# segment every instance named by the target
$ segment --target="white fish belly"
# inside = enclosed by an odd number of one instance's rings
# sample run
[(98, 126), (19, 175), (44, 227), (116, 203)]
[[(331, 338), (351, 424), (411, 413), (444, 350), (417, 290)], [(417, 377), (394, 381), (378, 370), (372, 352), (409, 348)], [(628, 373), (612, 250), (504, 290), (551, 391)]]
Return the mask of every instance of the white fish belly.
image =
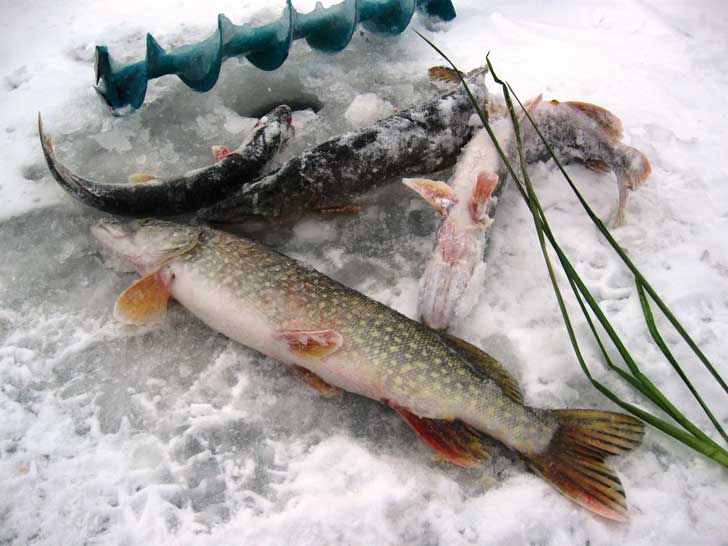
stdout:
[(297, 365), (307, 369), (320, 377), (328, 383), (341, 389), (377, 400), (381, 399), (384, 395), (379, 379), (379, 373), (375, 366), (367, 366), (366, 362), (347, 351), (345, 338), (341, 349), (324, 358), (310, 358), (290, 350), (288, 344), (277, 338), (276, 334), (280, 332), (280, 327), (272, 322), (270, 318), (248, 302), (233, 294), (227, 289), (180, 264), (171, 264), (174, 276), (170, 295), (211, 328), (244, 345), (288, 365)]

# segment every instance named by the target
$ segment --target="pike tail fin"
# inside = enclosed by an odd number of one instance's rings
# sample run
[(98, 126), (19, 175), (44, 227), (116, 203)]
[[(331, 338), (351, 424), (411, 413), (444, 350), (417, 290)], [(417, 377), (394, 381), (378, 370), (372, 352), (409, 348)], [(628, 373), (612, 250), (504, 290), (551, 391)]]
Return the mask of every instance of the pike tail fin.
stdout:
[(620, 521), (629, 521), (624, 489), (617, 474), (603, 462), (606, 457), (625, 453), (639, 444), (644, 431), (642, 422), (632, 417), (617, 413), (592, 410), (557, 410), (553, 412), (560, 424), (548, 448), (543, 454), (525, 457), (533, 470), (551, 484), (564, 495), (589, 510), (605, 518)]
[(645, 155), (637, 149), (624, 145), (619, 163), (619, 167), (615, 168), (615, 175), (617, 176), (619, 197), (617, 213), (614, 222), (615, 227), (622, 225), (624, 221), (624, 214), (627, 197), (627, 191), (636, 189), (651, 173), (651, 166), (649, 161)]

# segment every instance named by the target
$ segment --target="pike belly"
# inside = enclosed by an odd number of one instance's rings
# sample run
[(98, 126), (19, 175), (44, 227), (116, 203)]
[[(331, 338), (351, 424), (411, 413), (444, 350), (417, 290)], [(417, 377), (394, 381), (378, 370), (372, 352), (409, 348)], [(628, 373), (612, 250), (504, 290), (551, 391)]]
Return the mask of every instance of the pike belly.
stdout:
[[(539, 451), (546, 447), (553, 431), (551, 423), (545, 423), (530, 409), (508, 399), (493, 382), (477, 373), (441, 341), (436, 333), (384, 306), (282, 256), (272, 253), (264, 257), (222, 258), (215, 249), (205, 249), (204, 245), (191, 259), (182, 257), (167, 264), (172, 274), (171, 295), (214, 330), (285, 364), (299, 366), (313, 373), (332, 386), (379, 401), (406, 408), (419, 417), (446, 420), (459, 419), (517, 449)], [(280, 337), (281, 332), (303, 330), (321, 330), (331, 328), (342, 334), (343, 342), (338, 350), (322, 358), (309, 357), (292, 350)], [(210, 273), (208, 263), (229, 260), (226, 264)], [(258, 263), (260, 267), (240, 269), (243, 263)], [(249, 243), (254, 254), (263, 248), (253, 243)], [(260, 261), (269, 259), (268, 268)]]
[(170, 295), (211, 328), (244, 345), (287, 365), (297, 365), (314, 373), (331, 385), (376, 400), (386, 399), (387, 393), (382, 384), (382, 376), (376, 366), (346, 346), (323, 359), (308, 358), (290, 350), (289, 345), (277, 337), (287, 327), (300, 325), (300, 316), (291, 310), (283, 317), (278, 306), (267, 309), (265, 302), (241, 295), (223, 281), (212, 280), (184, 262), (170, 264), (174, 277)]

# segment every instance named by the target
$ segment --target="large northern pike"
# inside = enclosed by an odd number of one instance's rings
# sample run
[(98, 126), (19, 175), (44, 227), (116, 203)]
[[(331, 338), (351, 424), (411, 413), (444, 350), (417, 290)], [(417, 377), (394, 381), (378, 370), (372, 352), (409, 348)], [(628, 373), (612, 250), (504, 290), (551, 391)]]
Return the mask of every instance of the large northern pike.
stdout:
[(212, 151), (216, 162), (208, 167), (197, 169), (176, 177), (164, 178), (143, 174), (132, 175), (129, 182), (119, 183), (108, 183), (91, 180), (76, 175), (58, 161), (50, 138), (44, 134), (40, 114), (38, 118), (38, 127), (43, 152), (50, 171), (62, 188), (82, 203), (104, 211), (132, 216), (168, 216), (189, 213), (227, 197), (242, 185), (259, 176), (264, 167), (287, 142), (293, 133), (291, 109), (281, 104), (261, 119), (243, 141), (239, 148), (232, 152), (223, 146), (215, 146)]
[(644, 426), (631, 416), (595, 410), (543, 410), (524, 406), (517, 383), (496, 360), (472, 345), (426, 327), (312, 269), (256, 243), (211, 229), (152, 220), (124, 225), (102, 221), (91, 229), (99, 243), (128, 261), (143, 276), (118, 298), (114, 315), (122, 321), (138, 323), (162, 318), (170, 295), (214, 329), (243, 344), (284, 363), (309, 384), (328, 394), (342, 389), (383, 402), (397, 411), (425, 442), (455, 464), (472, 467), (488, 459), (487, 436), (493, 437), (519, 454), (539, 474), (569, 498), (603, 517), (622, 521), (628, 518), (625, 494), (617, 474), (603, 463), (607, 456), (624, 453), (640, 443)]

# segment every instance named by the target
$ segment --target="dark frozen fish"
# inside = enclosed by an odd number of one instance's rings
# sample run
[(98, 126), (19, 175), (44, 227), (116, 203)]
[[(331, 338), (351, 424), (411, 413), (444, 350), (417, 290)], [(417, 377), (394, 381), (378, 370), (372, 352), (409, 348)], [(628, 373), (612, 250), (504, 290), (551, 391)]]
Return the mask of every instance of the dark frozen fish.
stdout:
[[(628, 190), (635, 190), (651, 174), (651, 167), (647, 158), (638, 150), (620, 142), (623, 135), (622, 123), (614, 114), (603, 108), (592, 104), (576, 101), (562, 102), (552, 100), (543, 103), (532, 113), (532, 117), (559, 160), (564, 162), (579, 161), (594, 170), (602, 172), (611, 171), (616, 175), (618, 187), (618, 206), (613, 222), (615, 227), (623, 224)], [(531, 123), (527, 121), (521, 125), (525, 153), (527, 162), (545, 161), (552, 159), (546, 147), (536, 133)]]
[(266, 164), (286, 143), (292, 134), (292, 117), (290, 108), (282, 104), (261, 119), (237, 150), (232, 152), (221, 146), (213, 147), (213, 153), (217, 160), (213, 165), (192, 171), (178, 177), (162, 179), (147, 175), (134, 175), (129, 183), (106, 183), (83, 178), (75, 174), (57, 161), (50, 137), (44, 134), (40, 114), (38, 120), (39, 134), (44, 155), (51, 173), (64, 190), (86, 205), (108, 212), (132, 216), (166, 216), (190, 213), (227, 197), (245, 183), (258, 177)]
[[(199, 211), (200, 218), (216, 221), (232, 221), (248, 215), (278, 216), (347, 205), (357, 196), (400, 177), (434, 172), (453, 165), (462, 147), (472, 135), (474, 128), (470, 121), (475, 111), (465, 91), (460, 88), (440, 96), (426, 103), (397, 113), (379, 121), (372, 126), (336, 137), (290, 160), (278, 170), (243, 187), (221, 202)], [(477, 100), (485, 107), (487, 96), (483, 69), (469, 75), (469, 84)]]

